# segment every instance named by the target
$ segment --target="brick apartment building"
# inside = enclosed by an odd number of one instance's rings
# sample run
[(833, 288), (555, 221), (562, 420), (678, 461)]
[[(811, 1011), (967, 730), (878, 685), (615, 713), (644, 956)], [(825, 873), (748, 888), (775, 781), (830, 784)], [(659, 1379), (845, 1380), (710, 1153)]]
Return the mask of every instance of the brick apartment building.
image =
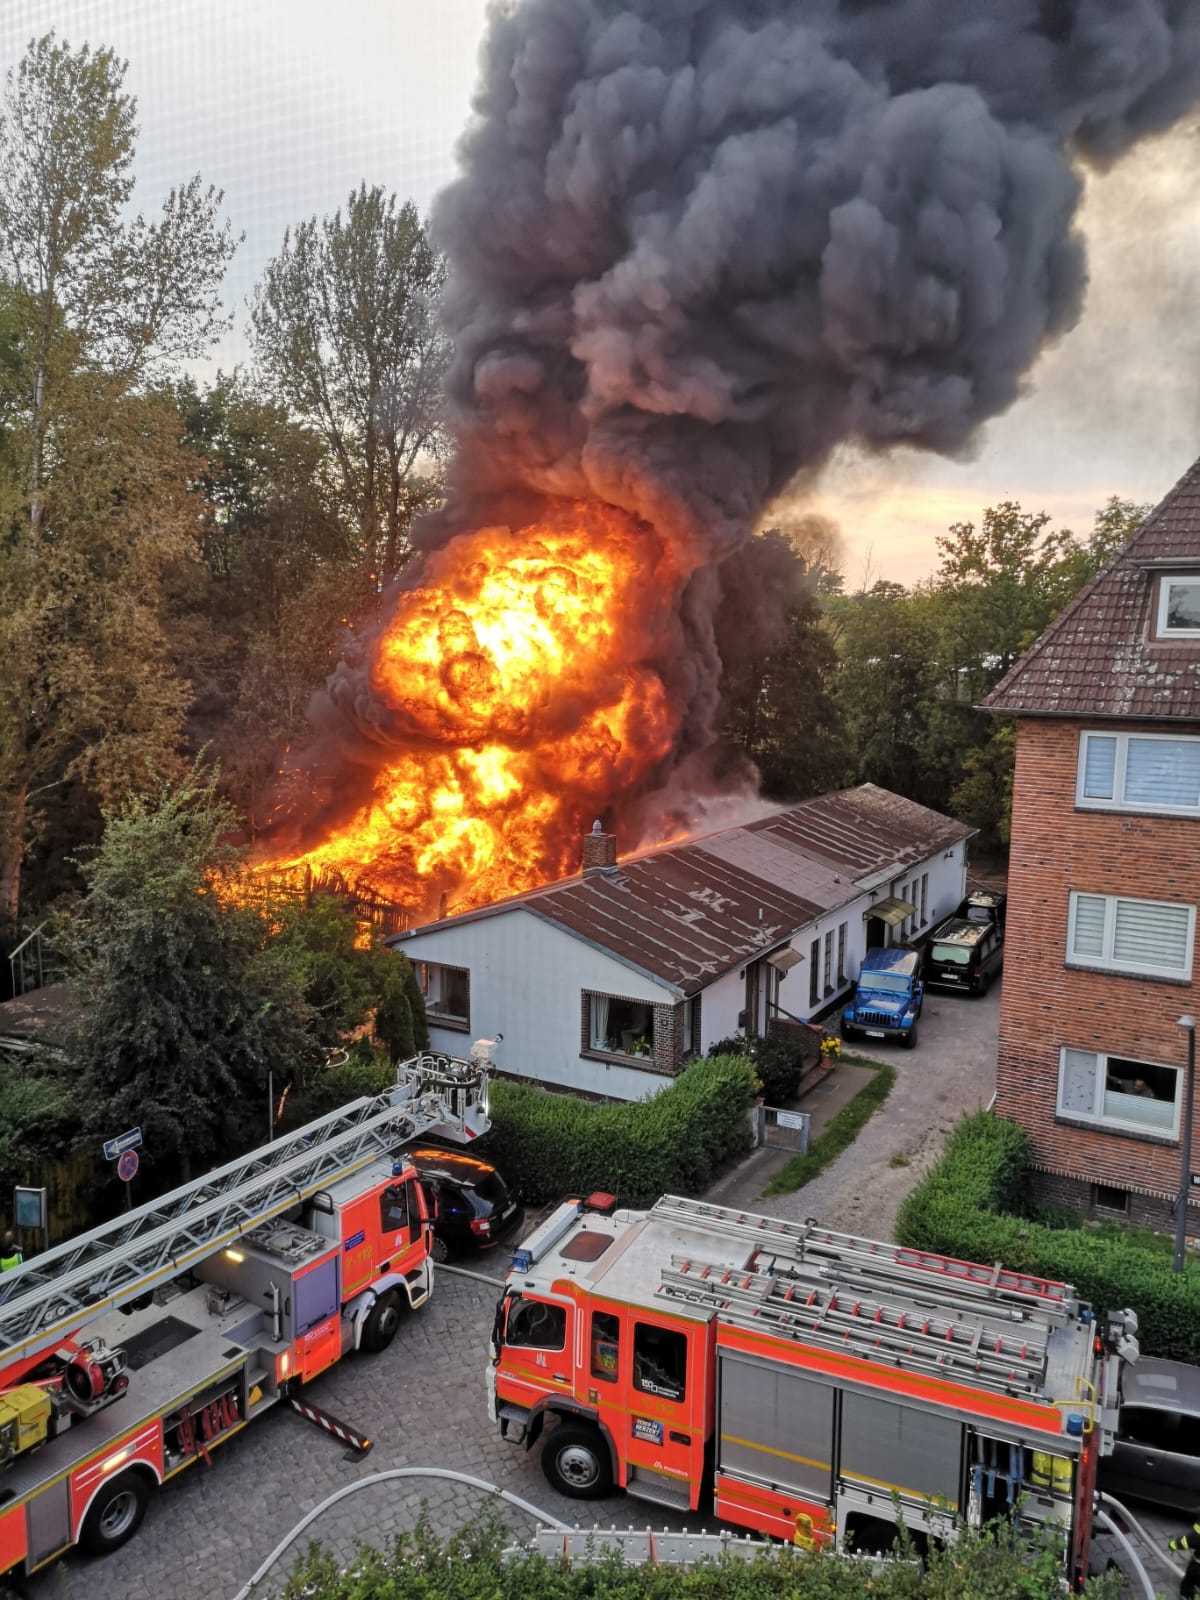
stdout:
[[(987, 709), (1017, 716), (1017, 738), (1005, 974), (998, 1060), (997, 1111), (1022, 1123), (1031, 1136), (1037, 1193), (1095, 1217), (1123, 1216), (1135, 1224), (1168, 1230), (1180, 1181), (1187, 1037), (1179, 1017), (1200, 1013), (1194, 958), (1196, 911), (1200, 898), (1200, 465), (1198, 461), (1150, 516), (1115, 561), (1085, 588), (988, 697)], [(1200, 1122), (1197, 1117), (1192, 1168), (1200, 1171)], [(1189, 1232), (1200, 1233), (1200, 1209), (1192, 1208)]]

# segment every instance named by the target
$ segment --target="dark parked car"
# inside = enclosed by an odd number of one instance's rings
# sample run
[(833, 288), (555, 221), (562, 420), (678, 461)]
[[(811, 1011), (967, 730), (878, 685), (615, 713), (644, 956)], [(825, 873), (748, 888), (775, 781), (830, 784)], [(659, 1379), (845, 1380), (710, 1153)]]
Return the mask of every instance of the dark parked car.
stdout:
[(405, 1151), (417, 1169), (423, 1184), (435, 1199), (437, 1214), (434, 1224), (433, 1259), (442, 1263), (455, 1254), (514, 1243), (524, 1222), (524, 1209), (517, 1195), (511, 1192), (494, 1166), (463, 1153), (430, 1146)]
[(956, 917), (975, 923), (986, 925), (995, 924), (1002, 940), (1004, 935), (1007, 896), (1003, 890), (975, 890), (963, 898), (955, 913)]
[(1200, 1367), (1164, 1359), (1142, 1358), (1122, 1369), (1118, 1435), (1112, 1455), (1099, 1458), (1099, 1487), (1119, 1499), (1138, 1499), (1181, 1510), (1189, 1517), (1200, 1516)]
[(924, 957), (924, 982), (929, 986), (973, 994), (984, 994), (1003, 963), (1003, 943), (998, 926), (992, 922), (979, 922), (955, 916), (940, 924), (931, 935)]

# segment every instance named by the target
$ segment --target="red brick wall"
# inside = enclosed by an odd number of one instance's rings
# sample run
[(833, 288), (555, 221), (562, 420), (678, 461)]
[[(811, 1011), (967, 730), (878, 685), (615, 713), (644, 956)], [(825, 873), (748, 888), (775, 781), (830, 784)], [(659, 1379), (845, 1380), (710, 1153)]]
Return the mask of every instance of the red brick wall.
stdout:
[[(1065, 966), (1069, 891), (1121, 894), (1166, 901), (1200, 902), (1200, 821), (1075, 810), (1075, 791), (1080, 729), (1100, 724), (1023, 719), (1019, 722), (1009, 883), (1009, 901), (997, 1079), (997, 1111), (1022, 1123), (1031, 1135), (1035, 1165), (1047, 1172), (1147, 1195), (1174, 1196), (1180, 1180), (1179, 1140), (1134, 1136), (1070, 1125), (1055, 1117), (1060, 1046), (1101, 1050), (1130, 1058), (1183, 1066), (1187, 1040), (1176, 1019), (1200, 1011), (1200, 984), (1183, 984), (1080, 971)], [(1200, 1118), (1195, 1120), (1193, 1169), (1200, 1170)], [(1139, 724), (1105, 725), (1104, 731), (1138, 731)], [(1200, 725), (1186, 725), (1179, 732), (1200, 733)], [(1163, 723), (1147, 731), (1166, 732)]]

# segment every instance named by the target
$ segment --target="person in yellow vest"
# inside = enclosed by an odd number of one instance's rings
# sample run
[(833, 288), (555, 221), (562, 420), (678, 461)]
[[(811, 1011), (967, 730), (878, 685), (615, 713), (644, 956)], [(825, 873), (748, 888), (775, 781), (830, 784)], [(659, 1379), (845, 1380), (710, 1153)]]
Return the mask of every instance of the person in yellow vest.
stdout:
[(1170, 1541), (1169, 1548), (1174, 1553), (1186, 1553), (1189, 1558), (1188, 1565), (1180, 1584), (1179, 1594), (1182, 1600), (1193, 1600), (1200, 1591), (1200, 1522), (1196, 1522), (1190, 1532)]
[(21, 1265), (24, 1259), (22, 1251), (16, 1241), (12, 1230), (6, 1230), (0, 1243), (0, 1272), (11, 1270)]

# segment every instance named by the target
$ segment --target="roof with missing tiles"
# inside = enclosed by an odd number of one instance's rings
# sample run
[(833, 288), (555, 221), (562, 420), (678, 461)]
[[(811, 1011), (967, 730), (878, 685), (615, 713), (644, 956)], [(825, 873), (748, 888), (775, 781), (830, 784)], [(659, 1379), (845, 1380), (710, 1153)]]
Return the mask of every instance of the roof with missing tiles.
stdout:
[(697, 992), (722, 973), (756, 955), (770, 953), (829, 910), (861, 898), (876, 879), (889, 879), (970, 835), (968, 826), (870, 784), (821, 796), (739, 827), (657, 850), (419, 928), (388, 941), (402, 948), (408, 939), (524, 909), (686, 995)]
[(1109, 717), (1145, 720), (1200, 720), (1200, 638), (1156, 638), (1159, 586), (1164, 572), (1200, 576), (1200, 460), (1190, 468), (1107, 568), (1091, 580), (988, 696), (983, 705), (990, 711), (1032, 716)]

